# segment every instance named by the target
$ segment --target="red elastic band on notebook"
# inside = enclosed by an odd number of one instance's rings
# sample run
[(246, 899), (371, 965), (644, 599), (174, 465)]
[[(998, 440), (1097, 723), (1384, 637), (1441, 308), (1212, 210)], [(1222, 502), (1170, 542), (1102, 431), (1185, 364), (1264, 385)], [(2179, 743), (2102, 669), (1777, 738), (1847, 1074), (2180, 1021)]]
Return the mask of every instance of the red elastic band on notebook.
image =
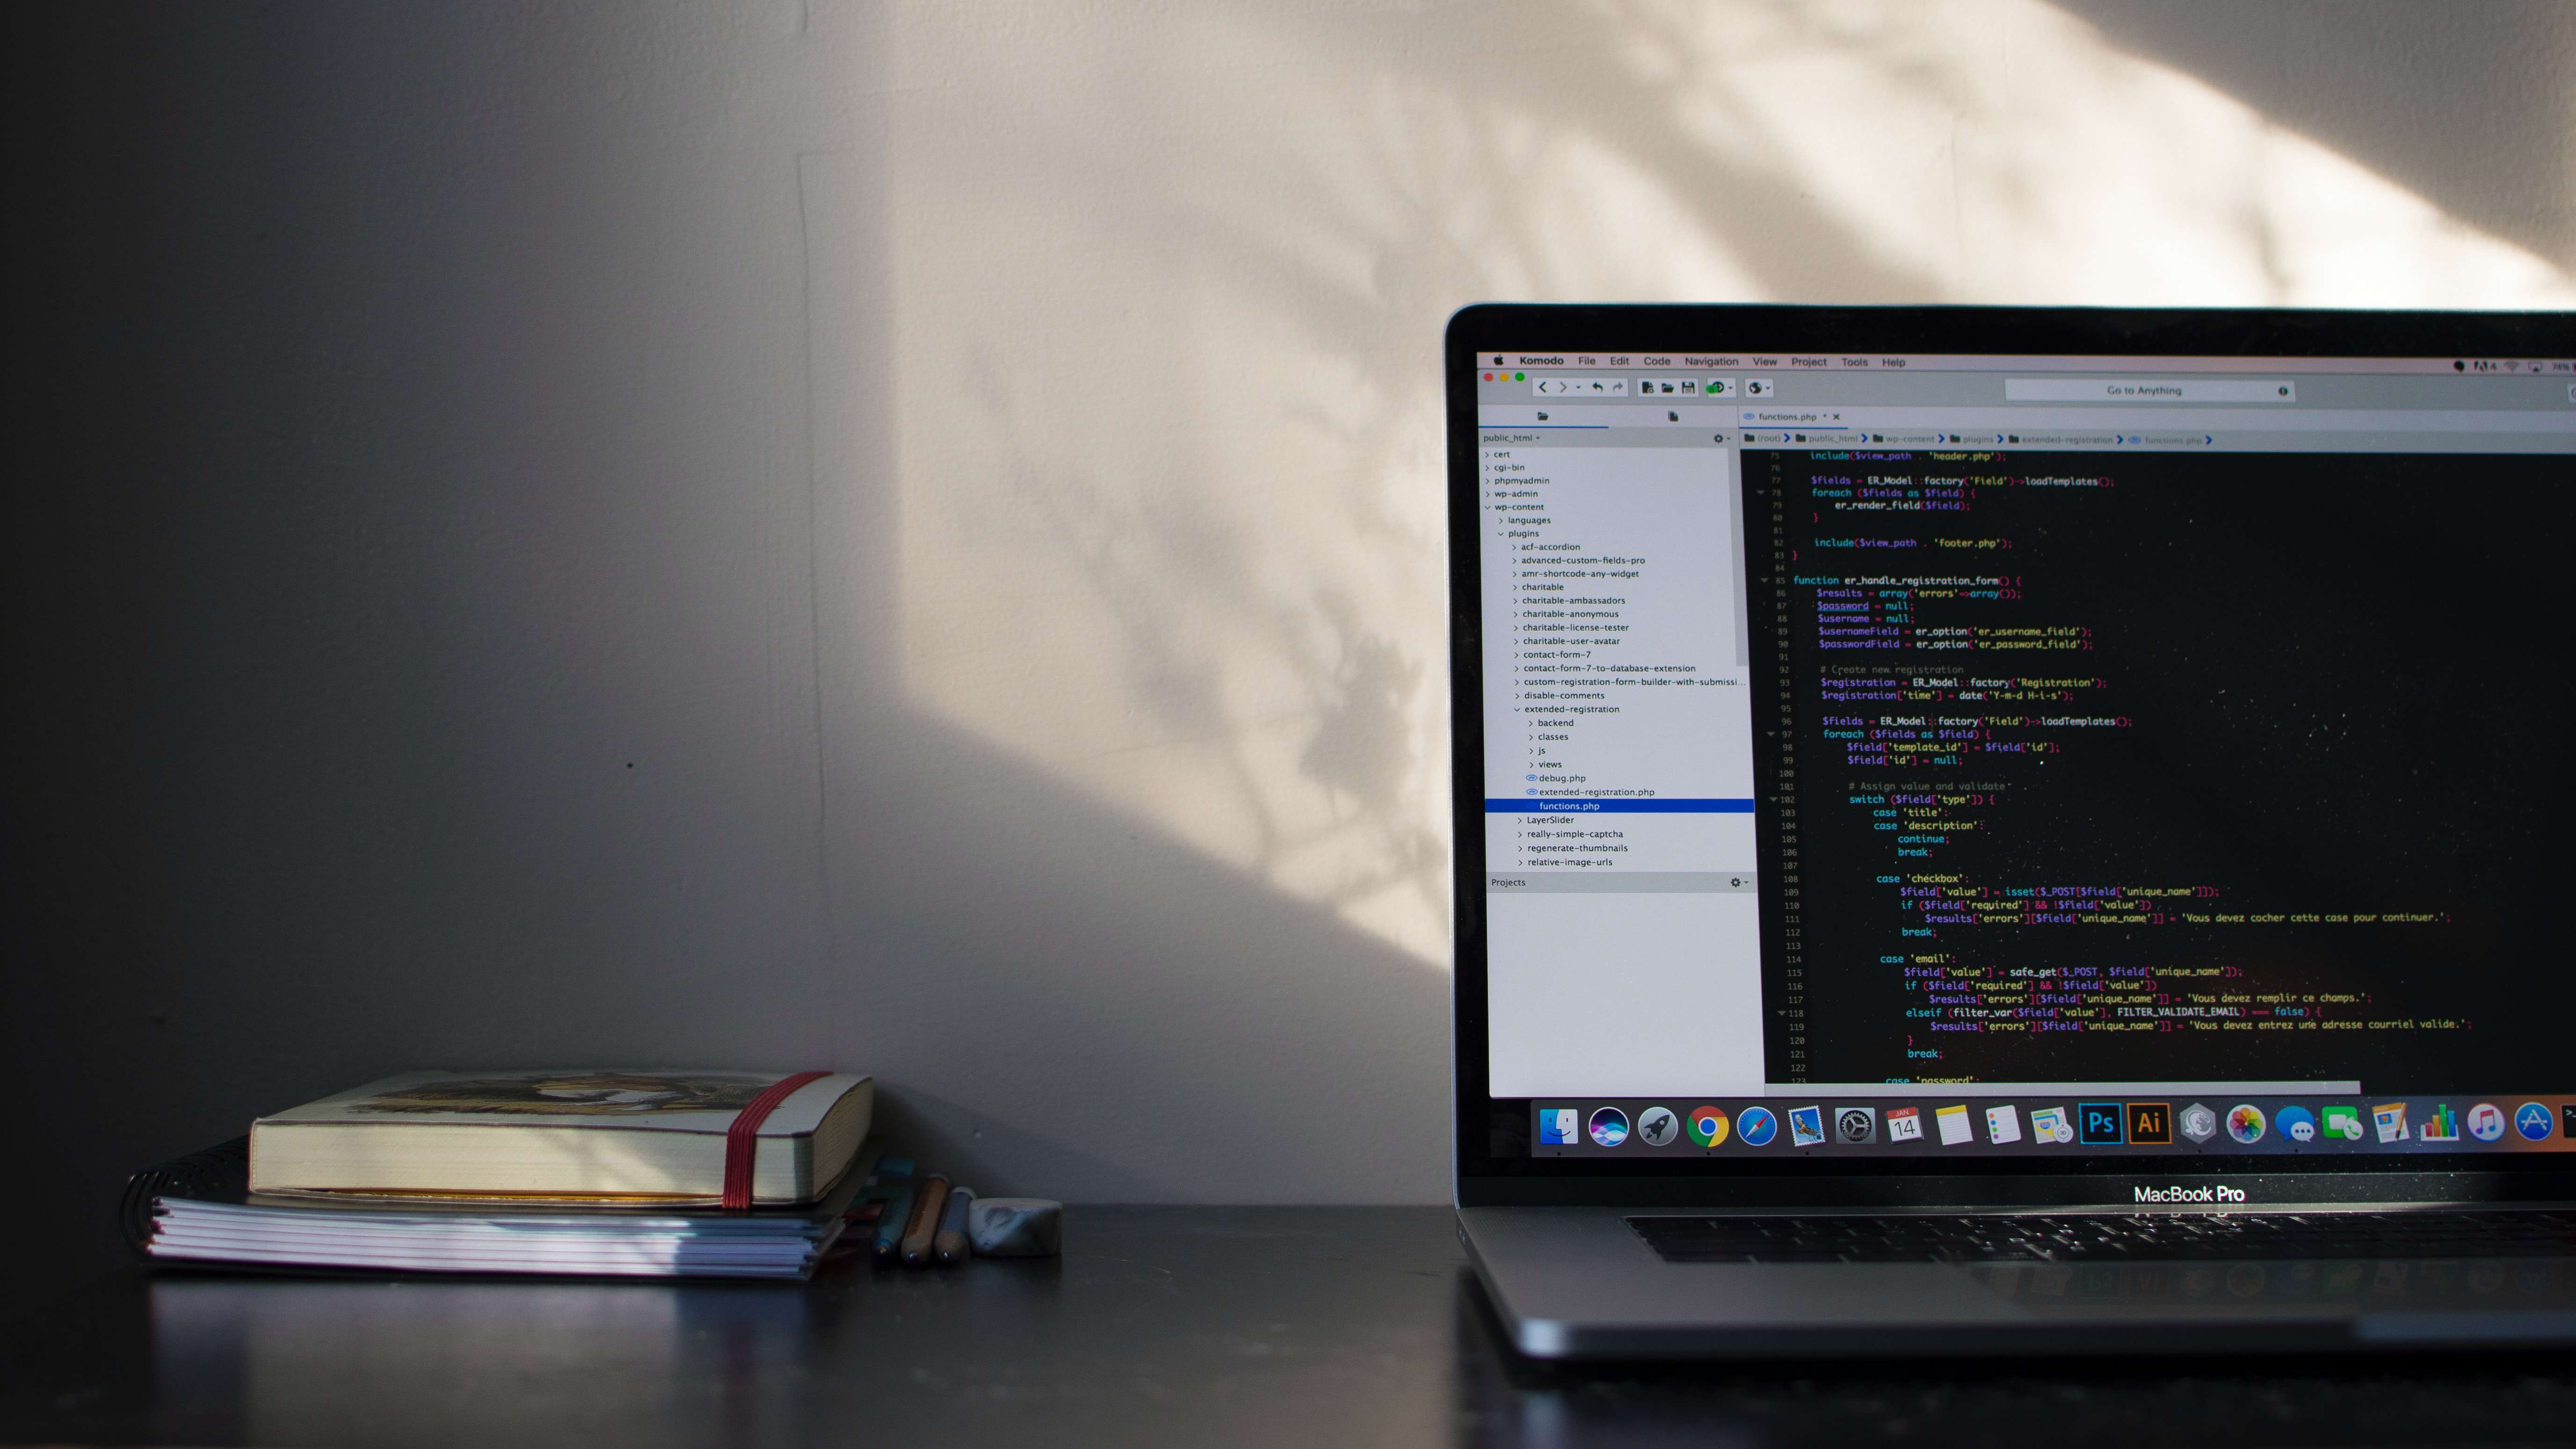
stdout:
[(809, 1071), (788, 1076), (763, 1091), (742, 1108), (727, 1130), (721, 1206), (729, 1210), (749, 1209), (753, 1201), (753, 1172), (760, 1128), (773, 1110), (799, 1089), (830, 1074), (822, 1071)]

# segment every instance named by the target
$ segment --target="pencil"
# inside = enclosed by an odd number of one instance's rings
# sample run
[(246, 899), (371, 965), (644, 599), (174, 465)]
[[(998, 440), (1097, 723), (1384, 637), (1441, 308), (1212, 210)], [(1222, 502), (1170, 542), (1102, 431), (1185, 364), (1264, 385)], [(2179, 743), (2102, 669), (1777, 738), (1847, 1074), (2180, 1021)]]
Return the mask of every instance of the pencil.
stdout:
[(940, 1266), (954, 1266), (968, 1256), (969, 1246), (966, 1229), (968, 1211), (975, 1198), (974, 1191), (958, 1185), (950, 1189), (932, 1245), (935, 1259)]
[(905, 1228), (900, 1243), (901, 1260), (906, 1267), (921, 1267), (930, 1261), (933, 1240), (939, 1225), (949, 1186), (945, 1176), (932, 1174), (925, 1181), (913, 1204), (910, 1219)]

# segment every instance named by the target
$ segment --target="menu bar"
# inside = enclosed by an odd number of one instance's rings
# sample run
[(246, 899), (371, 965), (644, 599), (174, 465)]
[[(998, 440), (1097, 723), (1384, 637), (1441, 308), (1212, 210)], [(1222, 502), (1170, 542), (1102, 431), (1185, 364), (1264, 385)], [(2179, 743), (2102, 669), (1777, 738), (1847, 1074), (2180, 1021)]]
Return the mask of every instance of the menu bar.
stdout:
[(1523, 381), (1527, 378), (1498, 375), (1541, 369), (1630, 369), (1647, 370), (1768, 369), (1785, 372), (2032, 371), (2083, 372), (2107, 369), (2161, 373), (2243, 373), (2263, 371), (2296, 373), (2417, 374), (2576, 378), (2576, 358), (2462, 358), (2171, 357), (2112, 355), (2063, 355), (2051, 356), (1940, 354), (1741, 352), (1654, 353), (1619, 351), (1574, 352), (1501, 352), (1479, 354), (1477, 361), (1486, 381)]

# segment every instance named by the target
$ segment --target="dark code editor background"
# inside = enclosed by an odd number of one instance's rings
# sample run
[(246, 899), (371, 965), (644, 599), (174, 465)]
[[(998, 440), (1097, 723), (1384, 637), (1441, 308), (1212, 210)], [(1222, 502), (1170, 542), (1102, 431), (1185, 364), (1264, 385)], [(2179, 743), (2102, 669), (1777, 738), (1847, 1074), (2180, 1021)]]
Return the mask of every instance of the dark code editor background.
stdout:
[(1747, 451), (1747, 512), (1765, 867), (1785, 883), (1786, 909), (1765, 919), (1770, 1070), (1774, 1080), (2361, 1080), (2369, 1090), (2535, 1089), (2564, 1077), (2575, 992), (2566, 963), (2567, 546), (2576, 513), (2566, 458)]

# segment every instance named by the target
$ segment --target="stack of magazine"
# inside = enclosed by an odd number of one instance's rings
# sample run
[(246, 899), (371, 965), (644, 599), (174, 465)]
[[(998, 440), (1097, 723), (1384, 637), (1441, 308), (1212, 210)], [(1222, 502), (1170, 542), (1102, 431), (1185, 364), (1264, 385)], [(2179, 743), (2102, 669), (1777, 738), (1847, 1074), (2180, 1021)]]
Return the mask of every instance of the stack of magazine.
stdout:
[(845, 1231), (869, 1184), (872, 1084), (859, 1075), (650, 1070), (404, 1074), (256, 1121), (249, 1136), (138, 1174), (127, 1187), (123, 1226), (134, 1247), (158, 1263), (259, 1268), (633, 1276), (808, 1277)]

